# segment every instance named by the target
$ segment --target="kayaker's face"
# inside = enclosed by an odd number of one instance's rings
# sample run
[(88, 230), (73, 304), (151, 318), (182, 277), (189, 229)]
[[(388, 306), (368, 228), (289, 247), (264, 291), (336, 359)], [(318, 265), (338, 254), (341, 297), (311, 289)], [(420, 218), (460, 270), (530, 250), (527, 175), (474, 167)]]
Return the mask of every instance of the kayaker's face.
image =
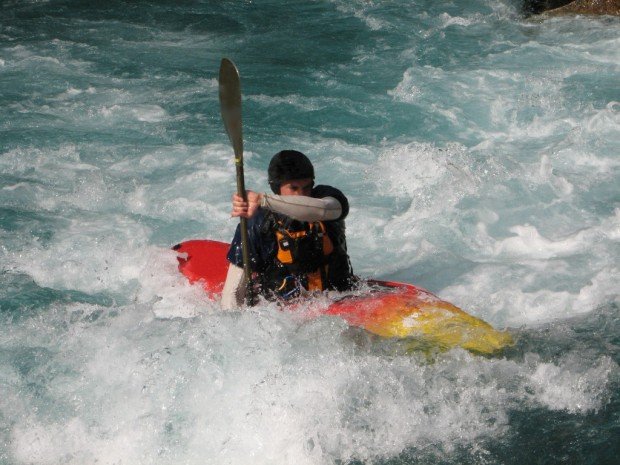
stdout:
[(282, 183), (280, 187), (280, 195), (286, 195), (311, 196), (311, 194), (314, 183), (311, 178), (304, 178), (306, 179), (293, 180)]

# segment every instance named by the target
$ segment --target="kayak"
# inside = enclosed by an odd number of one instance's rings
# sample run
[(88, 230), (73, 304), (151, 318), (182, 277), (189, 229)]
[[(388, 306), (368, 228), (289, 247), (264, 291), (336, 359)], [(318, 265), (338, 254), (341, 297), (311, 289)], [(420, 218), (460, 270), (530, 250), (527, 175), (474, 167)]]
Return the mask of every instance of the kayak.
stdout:
[[(325, 303), (325, 299), (316, 299), (319, 310), (315, 313), (340, 317), (351, 326), (362, 328), (368, 332), (381, 337), (409, 341), (412, 347), (432, 347), (443, 350), (459, 347), (478, 354), (493, 354), (514, 343), (508, 332), (497, 330), (482, 320), (439, 298), (430, 292), (411, 284), (388, 281), (367, 280), (358, 290), (337, 294)], [(211, 240), (188, 240), (174, 246), (179, 264), (179, 270), (191, 283), (201, 284), (210, 299), (216, 299), (221, 295), (229, 264), (226, 257), (230, 244)], [(295, 305), (288, 307), (294, 310)]]

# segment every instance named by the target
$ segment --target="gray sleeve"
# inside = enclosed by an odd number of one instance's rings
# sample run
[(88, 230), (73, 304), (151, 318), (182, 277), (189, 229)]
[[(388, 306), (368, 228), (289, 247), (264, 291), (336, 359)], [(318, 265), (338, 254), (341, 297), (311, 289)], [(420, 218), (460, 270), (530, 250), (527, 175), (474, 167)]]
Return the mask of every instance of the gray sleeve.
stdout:
[(311, 197), (290, 195), (284, 196), (264, 193), (262, 198), (261, 207), (266, 208), (277, 213), (280, 213), (299, 221), (313, 222), (316, 221), (329, 221), (338, 219), (342, 213), (342, 207), (339, 201), (333, 197), (315, 198)]

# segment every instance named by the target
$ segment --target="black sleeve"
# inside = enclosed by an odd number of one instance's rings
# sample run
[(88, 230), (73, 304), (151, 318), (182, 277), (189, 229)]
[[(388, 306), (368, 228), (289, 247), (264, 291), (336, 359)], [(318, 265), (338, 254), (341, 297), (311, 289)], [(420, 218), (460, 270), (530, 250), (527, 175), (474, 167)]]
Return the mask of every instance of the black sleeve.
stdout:
[(318, 185), (313, 188), (311, 196), (315, 198), (333, 197), (341, 204), (342, 210), (341, 216), (336, 220), (344, 220), (349, 212), (349, 204), (347, 199), (345, 195), (339, 190), (331, 186), (323, 185)]
[[(274, 234), (265, 234), (263, 231), (263, 226), (266, 220), (264, 209), (259, 209), (257, 213), (247, 221), (248, 233), (249, 251), (252, 271), (262, 272), (271, 261), (277, 252), (277, 246)], [(243, 267), (243, 258), (241, 240), (240, 227), (238, 224), (227, 257), (228, 261), (239, 267)]]

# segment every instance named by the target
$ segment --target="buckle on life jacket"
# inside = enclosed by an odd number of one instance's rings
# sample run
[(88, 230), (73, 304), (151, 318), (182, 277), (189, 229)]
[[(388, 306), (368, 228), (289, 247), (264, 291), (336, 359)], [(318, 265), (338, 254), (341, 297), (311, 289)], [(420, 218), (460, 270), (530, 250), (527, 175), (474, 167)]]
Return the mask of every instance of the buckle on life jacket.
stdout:
[(275, 231), (278, 247), (277, 256), (277, 260), (284, 265), (292, 265), (306, 272), (311, 272), (318, 268), (324, 262), (324, 258), (333, 252), (334, 248), (332, 241), (326, 233), (325, 225), (321, 222), (307, 224), (303, 230), (295, 231), (291, 231), (287, 229), (280, 223), (278, 223)]
[(278, 243), (279, 247), (279, 250), (285, 251), (289, 251), (290, 249), (290, 244), (289, 240), (285, 237), (284, 237), (280, 239), (279, 239)]
[(321, 291), (324, 289), (323, 280), (324, 279), (320, 270), (302, 276), (296, 275), (288, 275), (283, 278), (278, 287), (276, 285), (275, 292), (280, 299), (287, 300), (299, 297), (307, 291), (312, 292), (317, 291)]
[(303, 284), (298, 277), (291, 275), (287, 275), (282, 281), (279, 287), (276, 288), (276, 291), (280, 298), (287, 300), (298, 297), (300, 296), (304, 288)]

